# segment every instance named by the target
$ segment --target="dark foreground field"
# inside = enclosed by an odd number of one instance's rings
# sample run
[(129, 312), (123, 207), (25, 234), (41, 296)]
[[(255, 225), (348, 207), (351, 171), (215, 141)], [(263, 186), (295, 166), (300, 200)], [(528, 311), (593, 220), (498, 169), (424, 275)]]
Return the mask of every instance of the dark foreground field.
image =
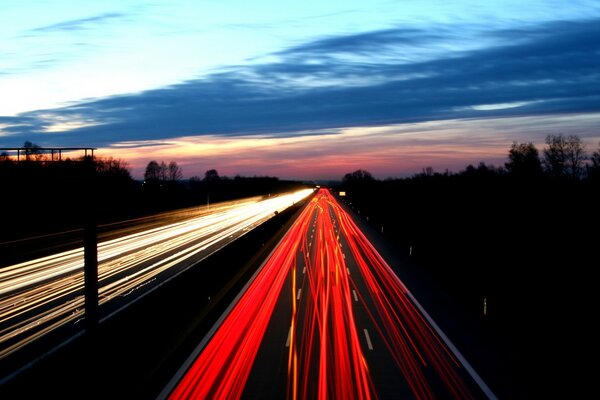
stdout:
[[(597, 254), (600, 198), (597, 187), (579, 182), (516, 182), (501, 176), (484, 177), (466, 174), (460, 177), (426, 176), (404, 181), (375, 181), (363, 186), (348, 187), (345, 200), (364, 230), (421, 303), (500, 398), (580, 397), (593, 379), (580, 360), (589, 359), (592, 335), (594, 281), (591, 276), (599, 264)], [(281, 237), (298, 210), (296, 206), (269, 221), (101, 325), (96, 335), (79, 338), (41, 361), (1, 387), (0, 398), (28, 398), (41, 395), (53, 398), (154, 398), (209, 329)], [(11, 364), (3, 363), (2, 370), (10, 370)]]
[[(413, 269), (428, 285), (421, 292), (423, 304), (436, 320), (446, 320), (447, 330), (458, 324), (460, 329), (471, 332), (473, 340), (458, 343), (468, 359), (488, 370), (488, 382), (501, 398), (578, 397), (592, 381), (588, 370), (582, 364), (594, 341), (591, 333), (595, 287), (593, 275), (600, 264), (597, 252), (600, 239), (598, 235), (600, 194), (598, 182), (542, 179), (535, 181), (519, 180), (481, 168), (458, 175), (426, 174), (407, 180), (371, 181), (346, 185), (347, 196), (343, 198), (357, 212), (364, 223), (380, 233), (400, 256), (410, 260)], [(445, 307), (439, 303), (455, 304), (465, 317), (463, 321), (444, 315)]]
[[(47, 398), (152, 398), (156, 396), (258, 267), (287, 229), (301, 205), (299, 204), (283, 212), (203, 261), (102, 324), (94, 335), (81, 337), (49, 355), (5, 384), (0, 391), (0, 398), (34, 398), (40, 396)], [(14, 362), (15, 368), (26, 355), (4, 362), (3, 370), (12, 368), (7, 362)]]

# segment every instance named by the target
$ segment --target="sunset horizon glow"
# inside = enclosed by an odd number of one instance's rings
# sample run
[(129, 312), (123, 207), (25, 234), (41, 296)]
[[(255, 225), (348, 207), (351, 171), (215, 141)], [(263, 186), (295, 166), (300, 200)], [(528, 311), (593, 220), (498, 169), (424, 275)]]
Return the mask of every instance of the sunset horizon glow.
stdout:
[(426, 0), (418, 3), (399, 0), (349, 1), (339, 5), (308, 0), (299, 5), (260, 0), (249, 5), (239, 0), (212, 2), (116, 0), (82, 2), (57, 0), (52, 7), (15, 1), (4, 6), (0, 34), (0, 147), (22, 146), (26, 140), (44, 147), (98, 147), (97, 156), (120, 158), (129, 163), (133, 177), (140, 180), (150, 160), (178, 162), (186, 179), (216, 168), (224, 176), (276, 176), (283, 179), (336, 180), (355, 169), (366, 169), (379, 179), (410, 176), (428, 167), (456, 172), (481, 162), (502, 167), (512, 142), (532, 142), (542, 151), (547, 134), (579, 135), (589, 152), (596, 151), (600, 138), (600, 4), (594, 1), (500, 0), (487, 2)]
[[(133, 178), (142, 179), (146, 165), (152, 160), (177, 162), (182, 168), (184, 177), (198, 176), (202, 178), (206, 170), (215, 169), (223, 176), (276, 176), (283, 179), (300, 180), (340, 180), (344, 174), (359, 169), (366, 169), (379, 179), (408, 177), (421, 172), (424, 168), (431, 167), (437, 172), (458, 172), (470, 165), (484, 164), (502, 167), (507, 160), (508, 150), (513, 142), (533, 142), (541, 152), (546, 135), (573, 134), (582, 134), (586, 126), (600, 125), (600, 114), (564, 115), (541, 119), (529, 117), (506, 119), (438, 121), (409, 124), (373, 127), (360, 127), (341, 129), (335, 134), (314, 132), (308, 136), (275, 138), (266, 136), (242, 137), (233, 136), (226, 138), (215, 136), (183, 137), (164, 142), (126, 143), (122, 145), (99, 149), (96, 154), (101, 157), (109, 156), (122, 159), (130, 164)], [(600, 140), (600, 132), (595, 135), (583, 135), (584, 144), (591, 150)], [(574, 118), (579, 122), (581, 131), (569, 131), (568, 126)], [(519, 134), (518, 126), (529, 128), (526, 134)], [(463, 140), (466, 131), (470, 132), (469, 141)]]

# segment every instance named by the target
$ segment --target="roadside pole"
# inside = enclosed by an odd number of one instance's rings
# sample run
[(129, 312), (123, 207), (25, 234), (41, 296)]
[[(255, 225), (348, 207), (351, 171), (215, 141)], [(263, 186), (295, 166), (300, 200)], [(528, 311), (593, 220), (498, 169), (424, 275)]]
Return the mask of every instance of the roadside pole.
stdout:
[(84, 214), (84, 280), (85, 314), (85, 328), (88, 333), (92, 333), (96, 330), (99, 319), (98, 290), (98, 265), (97, 246), (96, 207), (97, 205), (95, 189), (96, 183), (96, 174), (94, 161), (93, 157), (86, 157), (85, 164)]

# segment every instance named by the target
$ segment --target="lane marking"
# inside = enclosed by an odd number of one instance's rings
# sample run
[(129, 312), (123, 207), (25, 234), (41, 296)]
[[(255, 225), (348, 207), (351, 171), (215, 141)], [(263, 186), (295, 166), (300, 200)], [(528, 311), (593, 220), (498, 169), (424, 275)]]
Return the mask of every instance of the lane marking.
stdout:
[(291, 325), (288, 332), (288, 334), (285, 347), (289, 347), (290, 343), (292, 327)]
[(348, 267), (347, 266), (347, 271), (348, 275), (350, 275), (350, 271)]
[(358, 299), (357, 294), (355, 290), (352, 290), (355, 301), (358, 302)]
[(300, 288), (298, 289), (297, 300), (298, 300), (300, 299), (301, 293), (302, 288)]
[(305, 274), (306, 270), (306, 267), (304, 267), (302, 273), (303, 274)]
[(445, 334), (412, 294), (408, 291), (407, 295), (419, 310), (432, 327), (463, 366), (487, 397), (491, 400), (497, 400), (496, 396), (483, 380)]
[(373, 350), (373, 348), (371, 340), (367, 329), (364, 329), (364, 332), (369, 350)]

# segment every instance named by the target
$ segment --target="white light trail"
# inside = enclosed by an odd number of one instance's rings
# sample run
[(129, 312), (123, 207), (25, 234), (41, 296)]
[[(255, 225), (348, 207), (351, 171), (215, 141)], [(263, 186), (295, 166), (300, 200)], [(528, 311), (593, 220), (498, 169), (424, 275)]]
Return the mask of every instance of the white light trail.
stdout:
[[(217, 249), (230, 242), (311, 194), (312, 188), (263, 200), (255, 200), (218, 208), (208, 214), (99, 243), (98, 250), (99, 303), (103, 304), (116, 297), (125, 296), (174, 267), (178, 267), (176, 273), (192, 265), (210, 254), (210, 249)], [(57, 327), (81, 318), (84, 314), (83, 284), (84, 248), (79, 248), (6, 267), (0, 271), (0, 359)]]

